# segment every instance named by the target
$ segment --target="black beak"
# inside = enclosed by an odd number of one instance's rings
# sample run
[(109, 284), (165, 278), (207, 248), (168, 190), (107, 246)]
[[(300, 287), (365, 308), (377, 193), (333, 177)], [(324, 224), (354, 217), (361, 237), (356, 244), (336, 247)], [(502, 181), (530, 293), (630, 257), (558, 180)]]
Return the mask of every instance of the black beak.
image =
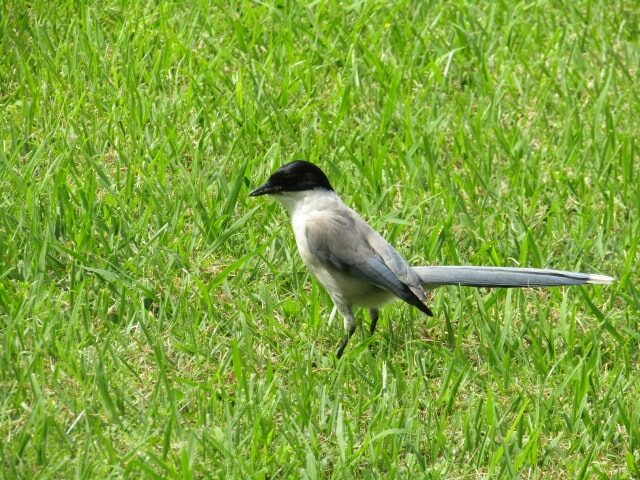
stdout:
[(266, 183), (261, 186), (257, 188), (249, 193), (249, 196), (258, 196), (267, 194), (272, 193), (275, 191), (268, 183)]

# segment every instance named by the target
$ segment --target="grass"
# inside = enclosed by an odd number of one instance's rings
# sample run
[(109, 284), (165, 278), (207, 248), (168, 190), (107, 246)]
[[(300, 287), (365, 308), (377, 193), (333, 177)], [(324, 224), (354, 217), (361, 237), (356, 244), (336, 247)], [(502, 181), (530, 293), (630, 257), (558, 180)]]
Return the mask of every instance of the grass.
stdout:
[[(0, 439), (0, 478), (628, 478), (640, 475), (639, 281), (640, 191), (638, 152), (640, 97), (640, 10), (634, 1), (523, 2), (419, 1), (218, 2), (9, 1), (0, 6)], [(303, 268), (283, 210), (275, 203), (246, 197), (274, 168), (297, 157), (320, 163), (342, 195), (415, 264), (525, 265), (605, 273), (618, 278), (614, 286), (518, 291), (437, 290), (432, 298), (433, 320), (400, 303), (384, 309), (378, 333), (370, 339), (364, 316), (342, 362), (333, 358), (342, 330), (340, 319), (328, 324), (331, 302)]]

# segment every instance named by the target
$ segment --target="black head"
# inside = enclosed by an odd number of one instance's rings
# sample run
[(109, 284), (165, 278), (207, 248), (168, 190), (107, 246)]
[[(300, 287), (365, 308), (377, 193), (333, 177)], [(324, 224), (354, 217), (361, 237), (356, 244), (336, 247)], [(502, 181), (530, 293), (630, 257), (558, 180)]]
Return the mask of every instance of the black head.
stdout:
[(321, 169), (315, 165), (306, 161), (298, 160), (286, 164), (274, 172), (269, 178), (266, 183), (249, 193), (249, 195), (254, 196), (277, 193), (302, 191), (316, 189), (323, 189), (333, 191), (331, 186), (327, 177)]

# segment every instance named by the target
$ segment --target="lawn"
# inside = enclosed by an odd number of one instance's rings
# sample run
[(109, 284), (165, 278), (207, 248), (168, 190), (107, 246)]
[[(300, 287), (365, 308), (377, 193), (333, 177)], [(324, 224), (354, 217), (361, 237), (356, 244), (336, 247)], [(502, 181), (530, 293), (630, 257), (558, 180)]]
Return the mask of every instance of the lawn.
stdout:
[[(158, 2), (8, 0), (0, 9), (0, 479), (116, 478), (430, 478), (630, 478), (640, 476), (640, 248), (640, 8), (635, 0), (523, 1), (212, 1)], [(333, 304), (299, 260), (286, 212), (275, 202), (246, 195), (280, 165), (299, 157), (320, 164), (339, 193), (412, 263), (548, 267), (613, 275), (615, 285), (506, 291), (451, 287), (435, 290), (430, 302), (433, 319), (400, 302), (385, 308), (373, 338), (364, 312), (358, 312), (359, 328), (340, 362), (333, 355), (342, 334), (342, 319), (329, 320)]]

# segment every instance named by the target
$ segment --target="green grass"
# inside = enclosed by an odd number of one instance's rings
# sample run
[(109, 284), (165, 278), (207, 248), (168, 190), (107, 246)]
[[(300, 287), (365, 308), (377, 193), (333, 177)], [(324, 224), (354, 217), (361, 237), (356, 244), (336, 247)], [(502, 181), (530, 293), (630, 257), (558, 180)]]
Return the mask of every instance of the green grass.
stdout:
[[(640, 475), (640, 334), (639, 329), (640, 139), (640, 9), (634, 0), (558, 2), (490, 1), (316, 1), (214, 2), (36, 1), (10, 0), (0, 6), (0, 437), (0, 478), (628, 478)], [(328, 325), (331, 302), (302, 266), (282, 207), (246, 194), (279, 165), (299, 157), (319, 163), (343, 196), (414, 264), (526, 265), (604, 273), (618, 278), (614, 286), (518, 291), (447, 288), (434, 292), (432, 319), (401, 303), (384, 308), (378, 333), (369, 338), (365, 314), (342, 362), (333, 355), (343, 331), (340, 318)]]

